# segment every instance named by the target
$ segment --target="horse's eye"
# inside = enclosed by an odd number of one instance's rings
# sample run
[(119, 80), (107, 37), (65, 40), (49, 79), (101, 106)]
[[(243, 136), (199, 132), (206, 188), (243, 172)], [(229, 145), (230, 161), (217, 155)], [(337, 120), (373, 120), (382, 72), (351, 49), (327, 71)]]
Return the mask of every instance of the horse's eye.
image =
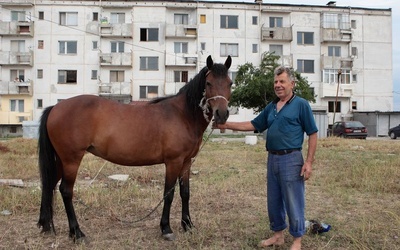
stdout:
[(230, 85), (231, 88), (233, 86), (233, 82), (231, 82)]
[(207, 86), (211, 87), (213, 85), (209, 82), (206, 82)]

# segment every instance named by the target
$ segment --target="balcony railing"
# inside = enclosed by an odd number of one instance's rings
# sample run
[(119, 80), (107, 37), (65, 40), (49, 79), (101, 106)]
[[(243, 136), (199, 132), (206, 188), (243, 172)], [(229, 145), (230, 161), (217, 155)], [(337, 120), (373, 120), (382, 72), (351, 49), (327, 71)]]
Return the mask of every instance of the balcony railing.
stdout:
[(131, 92), (132, 86), (131, 82), (111, 82), (107, 83), (101, 83), (97, 86), (99, 86), (99, 95), (103, 95), (101, 96), (108, 95), (131, 95)]
[(292, 32), (292, 28), (290, 27), (263, 27), (261, 31), (262, 33), (262, 40), (265, 41), (282, 41), (291, 42), (293, 39)]
[(321, 42), (343, 42), (347, 43), (351, 41), (352, 37), (352, 31), (349, 29), (328, 28), (327, 28), (321, 28)]
[(170, 54), (166, 55), (166, 66), (192, 66), (190, 67), (196, 66), (197, 62), (197, 54), (189, 54), (180, 53), (176, 54)]
[(337, 94), (339, 98), (340, 97), (346, 97), (348, 98), (352, 96), (354, 88), (354, 85), (352, 84), (339, 84), (339, 90), (338, 87), (338, 83), (321, 83), (320, 93), (320, 97), (322, 98), (327, 97), (336, 97)]
[(126, 53), (100, 53), (99, 58), (100, 56), (100, 64), (103, 66), (131, 66), (132, 64), (132, 53), (128, 52)]
[(20, 52), (4, 51), (0, 51), (0, 65), (17, 66), (32, 66), (33, 64), (33, 51), (25, 52)]
[(105, 23), (101, 23), (100, 26), (100, 35), (103, 37), (120, 37), (131, 38), (133, 37), (132, 32), (132, 24), (130, 23), (119, 23), (113, 24)]
[(197, 26), (195, 25), (186, 25), (178, 24), (180, 25), (174, 24), (167, 24), (166, 27), (166, 37), (179, 37), (192, 38), (196, 38), (197, 36)]
[(13, 21), (9, 22), (5, 21), (0, 21), (0, 35), (5, 36), (28, 36), (33, 37), (34, 35), (34, 22), (20, 21)]
[(341, 57), (325, 56), (321, 56), (322, 62), (322, 68), (327, 69), (351, 69), (353, 65), (353, 58), (349, 57)]
[(33, 93), (32, 88), (32, 84), (33, 84), (32, 80), (28, 80), (23, 82), (17, 80), (13, 81), (0, 81), (0, 95), (27, 95), (32, 96)]

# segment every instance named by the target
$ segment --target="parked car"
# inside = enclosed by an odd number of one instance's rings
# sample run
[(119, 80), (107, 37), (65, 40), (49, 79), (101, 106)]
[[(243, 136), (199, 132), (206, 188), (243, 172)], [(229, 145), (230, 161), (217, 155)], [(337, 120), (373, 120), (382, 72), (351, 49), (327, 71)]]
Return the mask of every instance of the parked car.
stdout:
[(389, 135), (391, 139), (395, 139), (400, 136), (400, 123), (398, 126), (390, 128), (388, 132), (388, 136)]
[(341, 121), (339, 122), (335, 122), (332, 127), (331, 132), (333, 136), (338, 136), (344, 138), (353, 138), (364, 139), (368, 136), (367, 129), (361, 122), (357, 121)]

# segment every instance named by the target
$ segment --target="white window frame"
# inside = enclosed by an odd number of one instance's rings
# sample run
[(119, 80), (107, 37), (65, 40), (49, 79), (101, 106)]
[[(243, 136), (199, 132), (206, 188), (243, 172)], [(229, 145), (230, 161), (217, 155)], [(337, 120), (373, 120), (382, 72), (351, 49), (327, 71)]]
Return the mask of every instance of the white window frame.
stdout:
[(59, 41), (59, 54), (77, 54), (77, 41)]
[(77, 26), (78, 24), (78, 12), (59, 12), (59, 24), (63, 26)]
[(149, 56), (151, 57), (140, 57), (140, 70), (145, 71), (158, 71), (159, 69), (159, 57), (153, 57)]
[(174, 53), (188, 53), (188, 42), (174, 42)]
[(158, 97), (158, 86), (140, 86), (139, 93), (139, 98), (142, 99), (150, 99)]
[(221, 57), (225, 57), (229, 55), (232, 57), (238, 57), (239, 55), (239, 47), (238, 43), (221, 43), (220, 46), (220, 55)]
[(174, 16), (174, 24), (183, 25), (188, 25), (189, 17), (189, 15), (188, 14), (180, 13), (175, 13)]

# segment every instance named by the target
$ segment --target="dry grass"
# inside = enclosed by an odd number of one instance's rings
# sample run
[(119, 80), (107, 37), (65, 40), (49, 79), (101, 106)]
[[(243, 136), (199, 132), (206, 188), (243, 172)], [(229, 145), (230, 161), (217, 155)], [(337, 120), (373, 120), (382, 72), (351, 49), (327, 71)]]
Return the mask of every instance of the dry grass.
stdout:
[[(40, 190), (36, 184), (39, 176), (37, 168), (36, 140), (15, 139), (0, 143), (0, 178), (19, 178), (32, 185), (23, 188), (0, 186), (0, 212), (7, 209), (13, 213), (9, 216), (0, 215), (0, 249), (219, 249), (255, 249), (259, 240), (272, 234), (268, 226), (265, 191), (265, 161), (264, 140), (254, 146), (246, 145), (242, 142), (207, 142), (191, 169), (200, 173), (191, 176), (191, 214), (195, 227), (192, 233), (184, 233), (180, 228), (180, 197), (176, 191), (171, 214), (171, 225), (177, 236), (175, 242), (166, 242), (160, 237), (159, 225), (161, 206), (147, 218), (138, 222), (133, 221), (143, 218), (155, 207), (162, 197), (164, 178), (164, 166), (153, 166), (132, 168), (114, 165), (91, 155), (86, 155), (81, 166), (75, 193), (75, 207), (82, 230), (88, 235), (89, 245), (75, 245), (68, 237), (68, 227), (65, 213), (59, 192), (56, 197), (55, 218), (56, 235), (42, 235), (36, 225), (39, 214)], [(321, 235), (306, 235), (303, 240), (303, 249), (396, 249), (400, 244), (400, 141), (350, 140), (335, 138), (319, 139), (313, 177), (306, 184), (307, 207), (306, 213), (307, 219), (318, 219), (331, 225), (333, 229)], [(106, 177), (115, 173), (129, 174), (130, 178), (127, 182), (115, 182)], [(288, 242), (281, 249), (288, 249), (292, 238), (287, 235)]]

